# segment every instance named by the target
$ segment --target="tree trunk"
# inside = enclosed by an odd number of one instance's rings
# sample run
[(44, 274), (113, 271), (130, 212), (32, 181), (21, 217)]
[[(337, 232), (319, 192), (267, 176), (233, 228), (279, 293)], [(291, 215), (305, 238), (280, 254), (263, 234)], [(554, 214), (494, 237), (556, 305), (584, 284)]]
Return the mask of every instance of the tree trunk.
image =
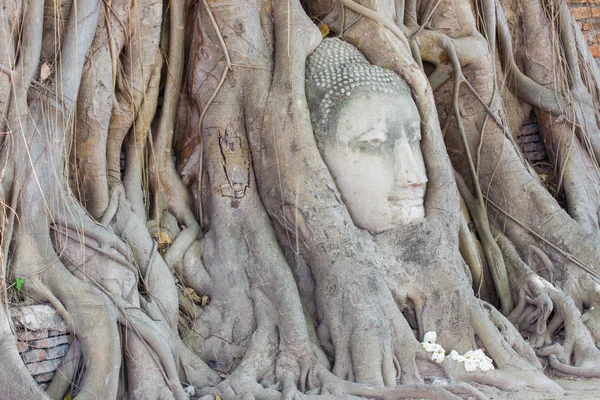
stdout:
[[(160, 2), (148, 0), (5, 0), (0, 7), (0, 166), (1, 235), (0, 390), (6, 398), (148, 399), (321, 398), (486, 398), (470, 381), (512, 391), (527, 389), (555, 395), (563, 389), (542, 373), (541, 357), (559, 374), (598, 378), (600, 330), (600, 168), (600, 90), (597, 71), (566, 4), (557, 0), (514, 1), (474, 0), (175, 0)], [(46, 392), (37, 386), (19, 356), (10, 319), (10, 308), (20, 302), (49, 302), (65, 321), (84, 357), (80, 369), (60, 370)], [(533, 112), (549, 159), (532, 165), (518, 145), (518, 129)], [(368, 211), (394, 219), (383, 228), (362, 229), (357, 216)], [(406, 196), (420, 192), (422, 216), (415, 219)], [(419, 183), (408, 170), (423, 168)], [(68, 382), (76, 373), (82, 378), (78, 385)], [(336, 169), (343, 156), (354, 160)], [(384, 187), (389, 175), (395, 190)], [(349, 104), (363, 104), (349, 113)], [(384, 206), (375, 206), (384, 192)]]

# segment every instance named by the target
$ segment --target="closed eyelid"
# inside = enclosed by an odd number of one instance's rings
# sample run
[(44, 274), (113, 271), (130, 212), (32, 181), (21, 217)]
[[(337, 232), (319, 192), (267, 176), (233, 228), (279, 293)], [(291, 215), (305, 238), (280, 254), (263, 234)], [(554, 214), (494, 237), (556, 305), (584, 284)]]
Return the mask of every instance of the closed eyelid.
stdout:
[(373, 141), (374, 140), (383, 142), (387, 141), (388, 136), (387, 132), (381, 129), (371, 129), (366, 132), (362, 134), (358, 137), (358, 141), (363, 142)]

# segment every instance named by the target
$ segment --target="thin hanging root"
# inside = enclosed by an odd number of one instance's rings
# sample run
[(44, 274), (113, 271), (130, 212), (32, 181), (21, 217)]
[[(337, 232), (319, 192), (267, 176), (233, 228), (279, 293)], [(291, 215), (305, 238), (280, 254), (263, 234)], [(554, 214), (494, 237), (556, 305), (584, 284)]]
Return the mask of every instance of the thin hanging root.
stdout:
[(541, 240), (548, 245), (558, 252), (570, 261), (597, 279), (600, 279), (600, 274), (597, 273), (592, 267), (587, 265), (571, 254), (563, 250), (550, 241), (528, 227), (523, 223), (519, 220), (511, 215), (501, 207), (496, 204), (490, 199), (486, 197), (486, 201), (503, 214), (535, 237)]
[[(549, 257), (539, 248), (530, 244), (529, 250), (530, 248), (530, 257), (532, 252), (539, 258), (543, 265), (545, 273), (548, 277), (548, 281), (552, 284), (554, 284), (554, 278), (553, 274), (554, 268), (553, 264)], [(544, 276), (544, 274), (540, 274), (537, 270), (538, 275)], [(532, 265), (530, 260), (528, 265)]]
[(435, 12), (441, 3), (441, 0), (430, 0), (427, 6), (427, 10), (424, 15), (426, 16), (423, 22), (414, 33), (411, 34), (410, 38), (411, 40), (417, 36), (421, 31), (424, 28), (428, 25)]
[(401, 40), (406, 47), (406, 49), (410, 49), (411, 47), (408, 40), (405, 35), (399, 27), (390, 20), (385, 17), (379, 13), (373, 10), (358, 4), (351, 0), (338, 0), (342, 5), (347, 7), (351, 10), (372, 20), (380, 24), (392, 32), (397, 38)]
[(189, 226), (195, 222), (195, 218), (191, 210), (191, 201), (189, 193), (176, 172), (173, 157), (173, 135), (175, 124), (175, 119), (183, 77), (184, 64), (185, 16), (184, 10), (186, 1), (182, 0), (172, 0), (170, 6), (170, 14), (169, 51), (167, 67), (169, 72), (164, 91), (164, 98), (157, 128), (152, 145), (155, 153), (150, 157), (152, 174), (152, 191), (154, 206), (152, 213), (153, 219), (160, 222), (165, 206), (162, 201), (166, 199), (166, 208), (173, 213), (182, 224)]
[(483, 267), (480, 259), (478, 250), (465, 219), (463, 215), (461, 215), (459, 233), (459, 250), (463, 258), (468, 266), (472, 276), (473, 287), (476, 288), (476, 293), (478, 293), (483, 285)]
[(4, 66), (5, 65), (0, 64), (0, 72), (2, 72), (7, 75), (10, 80), (12, 80), (13, 74), (13, 70), (8, 67)]
[(145, 153), (150, 131), (150, 125), (156, 113), (160, 86), (160, 82), (162, 66), (162, 58), (158, 56), (158, 60), (153, 67), (149, 81), (147, 91), (141, 104), (134, 128), (126, 141), (125, 149), (126, 165), (123, 181), (127, 198), (131, 204), (133, 212), (137, 214), (142, 220), (146, 220), (146, 209), (144, 199), (144, 194), (143, 173), (146, 160)]
[(496, 0), (497, 29), (500, 58), (507, 75), (506, 80), (512, 92), (516, 94), (519, 99), (543, 110), (551, 112), (555, 116), (563, 115), (567, 109), (565, 100), (558, 94), (551, 89), (541, 86), (521, 72), (515, 62), (513, 56), (512, 41), (508, 25), (505, 18), (500, 1)]
[[(456, 171), (455, 175), (458, 188), (473, 218), (480, 236), (484, 254), (491, 271), (494, 285), (499, 296), (503, 314), (507, 315), (514, 307), (510, 290), (506, 268), (502, 254), (498, 245), (494, 239), (490, 230), (489, 223), (485, 206), (482, 201), (476, 201), (470, 192), (462, 176)], [(464, 143), (473, 173), (474, 185), (479, 189), (479, 193), (483, 199), (478, 183), (476, 174), (470, 155), (468, 143), (464, 131), (461, 129)]]

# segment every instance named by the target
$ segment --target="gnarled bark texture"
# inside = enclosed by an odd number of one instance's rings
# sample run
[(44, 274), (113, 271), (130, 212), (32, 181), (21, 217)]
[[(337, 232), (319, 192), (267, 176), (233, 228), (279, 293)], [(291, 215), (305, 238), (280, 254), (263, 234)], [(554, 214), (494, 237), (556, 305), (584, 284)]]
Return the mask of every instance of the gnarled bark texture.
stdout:
[[(584, 377), (600, 377), (600, 123), (599, 72), (564, 1), (558, 0), (4, 0), (0, 6), (0, 261), (0, 397), (31, 399), (127, 399), (341, 398), (486, 398), (467, 382), (478, 382), (509, 391), (528, 389), (553, 394), (563, 390), (541, 371), (544, 358), (556, 373)], [(340, 38), (359, 49), (370, 63), (393, 71), (407, 83), (421, 119), (421, 147), (428, 179), (424, 221), (374, 235), (355, 226), (316, 144), (305, 92), (306, 60), (326, 36)], [(49, 303), (59, 312), (76, 341), (69, 354), (81, 352), (82, 363), (61, 366), (46, 392), (37, 386), (19, 357), (10, 320), (11, 303)], [(495, 369), (470, 371), (452, 356), (436, 363), (421, 343), (428, 331), (436, 331), (439, 345), (461, 353), (482, 348), (493, 361)], [(532, 165), (517, 145), (518, 128), (534, 114), (549, 159)]]

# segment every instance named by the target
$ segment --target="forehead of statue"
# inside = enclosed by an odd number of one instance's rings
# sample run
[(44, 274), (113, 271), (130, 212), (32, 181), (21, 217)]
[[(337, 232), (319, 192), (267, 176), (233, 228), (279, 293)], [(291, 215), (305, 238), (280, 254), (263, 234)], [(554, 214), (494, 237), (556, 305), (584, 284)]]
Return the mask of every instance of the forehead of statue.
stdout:
[(420, 118), (416, 105), (408, 92), (381, 93), (373, 92), (364, 92), (347, 99), (340, 105), (335, 123), (335, 140), (339, 143), (350, 143), (363, 140), (379, 140), (384, 142), (404, 137), (409, 141), (420, 139)]

